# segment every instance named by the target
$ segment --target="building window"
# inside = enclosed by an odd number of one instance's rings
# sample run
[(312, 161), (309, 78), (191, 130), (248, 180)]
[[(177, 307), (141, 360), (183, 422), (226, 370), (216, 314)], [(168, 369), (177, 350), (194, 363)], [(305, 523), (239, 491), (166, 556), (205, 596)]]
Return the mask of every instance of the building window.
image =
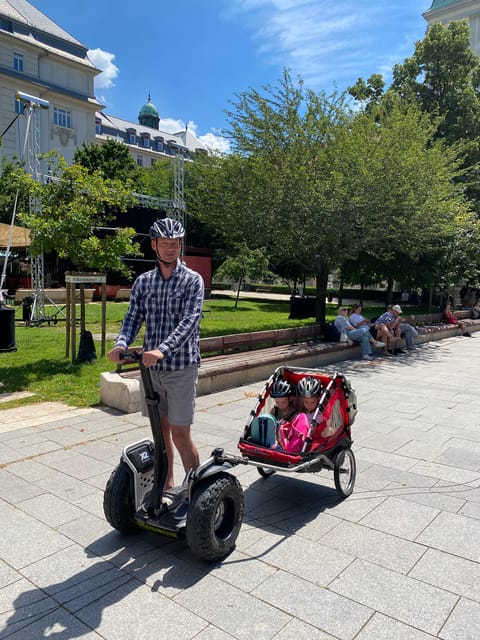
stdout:
[(102, 133), (102, 128), (101, 121), (97, 120), (96, 123), (96, 134), (99, 135)]
[(138, 166), (143, 166), (143, 161), (142, 156), (138, 155), (136, 158), (137, 167)]
[(71, 115), (70, 111), (61, 108), (55, 107), (54, 108), (53, 121), (55, 125), (67, 128), (71, 128)]
[(19, 72), (23, 72), (24, 70), (24, 59), (23, 54), (14, 51), (13, 56), (13, 67), (15, 71)]
[(157, 140), (157, 150), (161, 152), (162, 150), (163, 152), (163, 141), (161, 140)]
[(143, 145), (145, 148), (149, 148), (150, 146), (150, 141), (149, 137), (145, 136), (143, 138)]
[(129, 133), (129, 142), (130, 144), (135, 145), (136, 143), (136, 135), (133, 133)]
[(26, 104), (17, 99), (15, 99), (15, 113), (19, 114), (23, 114), (25, 109)]

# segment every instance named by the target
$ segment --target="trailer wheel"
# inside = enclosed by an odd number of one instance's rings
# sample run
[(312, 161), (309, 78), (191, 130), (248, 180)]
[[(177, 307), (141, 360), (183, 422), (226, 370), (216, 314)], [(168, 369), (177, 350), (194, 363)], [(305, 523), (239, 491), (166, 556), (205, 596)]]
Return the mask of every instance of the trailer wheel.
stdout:
[(264, 478), (268, 478), (272, 476), (275, 472), (275, 470), (261, 467), (257, 467), (257, 470), (260, 476), (261, 476)]
[(115, 468), (110, 477), (105, 488), (103, 504), (105, 517), (112, 527), (124, 534), (132, 533), (139, 530), (134, 519), (134, 508), (129, 469), (124, 462), (120, 462), (120, 464)]
[(334, 479), (336, 489), (341, 498), (345, 498), (351, 495), (354, 487), (356, 476), (356, 463), (354, 455), (350, 448), (340, 449), (335, 459), (334, 468)]
[(244, 506), (243, 491), (237, 478), (227, 473), (222, 473), (208, 477), (194, 488), (187, 516), (186, 533), (186, 539), (191, 552), (206, 561), (216, 561), (224, 558), (234, 549), (243, 519)]

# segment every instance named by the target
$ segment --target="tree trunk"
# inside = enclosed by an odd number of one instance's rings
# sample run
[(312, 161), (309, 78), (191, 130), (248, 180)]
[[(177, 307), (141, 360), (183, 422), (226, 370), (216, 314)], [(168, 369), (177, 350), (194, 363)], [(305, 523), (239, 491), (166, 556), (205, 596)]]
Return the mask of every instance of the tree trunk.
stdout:
[(338, 301), (338, 306), (341, 306), (343, 303), (344, 287), (344, 283), (342, 279), (339, 284)]
[(322, 261), (320, 256), (316, 256), (315, 264), (316, 268), (316, 323), (324, 323), (326, 319), (325, 317), (326, 311), (326, 300), (328, 280), (328, 274), (329, 272), (328, 265)]
[(393, 279), (389, 278), (388, 281), (387, 285), (386, 304), (388, 305), (392, 304), (393, 298)]
[(241, 288), (243, 284), (243, 276), (239, 279), (238, 283), (237, 296), (236, 296), (234, 308), (236, 309), (238, 305), (239, 297)]
[(363, 307), (364, 299), (364, 286), (363, 282), (361, 283), (360, 284), (360, 298), (359, 302)]

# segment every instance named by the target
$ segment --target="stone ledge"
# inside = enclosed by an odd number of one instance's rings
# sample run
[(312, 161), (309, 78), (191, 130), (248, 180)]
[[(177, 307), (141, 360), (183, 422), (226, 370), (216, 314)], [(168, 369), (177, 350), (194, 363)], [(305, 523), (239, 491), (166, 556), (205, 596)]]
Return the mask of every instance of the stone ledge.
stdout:
[[(318, 367), (361, 356), (359, 344), (348, 345), (335, 342), (307, 342), (260, 349), (252, 351), (203, 358), (199, 373), (197, 396), (200, 396), (267, 379), (276, 367), (283, 365), (311, 367)], [(120, 373), (114, 372), (102, 372), (100, 382), (100, 403), (130, 413), (140, 410), (139, 370), (132, 370)], [(416, 339), (416, 344), (462, 335), (457, 326), (444, 324), (418, 327), (419, 335)], [(470, 331), (480, 331), (480, 321), (471, 321)]]

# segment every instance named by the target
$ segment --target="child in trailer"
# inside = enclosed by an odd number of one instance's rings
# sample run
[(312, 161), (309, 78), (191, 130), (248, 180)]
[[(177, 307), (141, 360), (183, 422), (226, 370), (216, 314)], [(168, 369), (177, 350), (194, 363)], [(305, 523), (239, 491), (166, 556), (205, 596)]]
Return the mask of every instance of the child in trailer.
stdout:
[(300, 399), (300, 403), (299, 410), (303, 412), (308, 419), (309, 424), (311, 424), (314, 415), (319, 403), (322, 387), (320, 381), (313, 377), (305, 377), (299, 381), (297, 388), (297, 394)]
[(274, 399), (275, 405), (270, 413), (277, 419), (279, 424), (283, 422), (292, 420), (297, 412), (297, 409), (295, 405), (295, 391), (290, 383), (282, 378), (278, 378), (274, 383), (270, 392), (270, 396)]
[(297, 386), (297, 396), (300, 401), (299, 412), (293, 420), (286, 422), (279, 426), (277, 439), (279, 447), (287, 452), (296, 453), (302, 451), (305, 440), (312, 437), (315, 427), (312, 423), (321, 396), (322, 388), (320, 381), (313, 377), (309, 376), (300, 380)]

